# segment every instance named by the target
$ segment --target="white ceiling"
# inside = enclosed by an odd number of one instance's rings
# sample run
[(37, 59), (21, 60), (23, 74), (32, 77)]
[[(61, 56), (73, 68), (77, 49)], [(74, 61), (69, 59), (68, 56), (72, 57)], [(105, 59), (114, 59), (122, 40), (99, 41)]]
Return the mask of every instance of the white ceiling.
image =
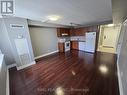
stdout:
[(112, 13), (111, 0), (15, 0), (15, 16), (22, 17), (34, 20), (44, 21), (48, 19), (45, 18), (50, 15), (57, 15), (61, 16), (61, 19), (57, 21), (53, 22), (50, 21), (49, 23), (52, 23), (66, 25), (70, 25), (71, 22), (79, 24), (84, 24), (82, 25), (96, 23), (100, 22), (109, 21), (113, 20), (112, 19)]

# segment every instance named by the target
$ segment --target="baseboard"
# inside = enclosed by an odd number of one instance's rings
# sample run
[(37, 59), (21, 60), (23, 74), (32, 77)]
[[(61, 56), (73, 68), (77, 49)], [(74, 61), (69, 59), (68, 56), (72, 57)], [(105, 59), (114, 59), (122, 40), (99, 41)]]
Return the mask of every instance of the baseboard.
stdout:
[(117, 73), (119, 85), (119, 89), (120, 95), (124, 95), (123, 92), (122, 82), (121, 78), (120, 71), (118, 64), (118, 59), (117, 61)]
[(6, 95), (10, 95), (10, 91), (9, 84), (9, 69), (7, 67), (6, 79)]
[(17, 70), (20, 70), (30, 66), (36, 64), (36, 62), (34, 61), (30, 63), (22, 66), (17, 67)]
[[(12, 65), (8, 65), (7, 67), (6, 80), (6, 95), (10, 95), (10, 91), (9, 82), (9, 69), (18, 65), (14, 64), (10, 64)], [(17, 70), (20, 70), (25, 68), (34, 64), (36, 64), (36, 62), (34, 60), (32, 63), (18, 67), (17, 66)]]
[(59, 50), (58, 50), (48, 53), (35, 57), (35, 59), (38, 59), (52, 54), (59, 52)]
[(14, 67), (18, 65), (15, 63), (14, 63), (10, 65), (7, 65), (7, 69), (13, 68)]

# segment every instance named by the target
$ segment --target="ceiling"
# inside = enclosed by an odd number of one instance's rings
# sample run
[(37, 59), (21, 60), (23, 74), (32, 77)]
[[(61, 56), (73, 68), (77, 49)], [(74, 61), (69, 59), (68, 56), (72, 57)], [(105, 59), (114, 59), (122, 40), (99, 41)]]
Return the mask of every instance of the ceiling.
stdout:
[(48, 21), (48, 23), (52, 23), (66, 25), (70, 25), (71, 21), (73, 23), (79, 24), (86, 25), (94, 23), (98, 23), (108, 21), (112, 21), (112, 11), (111, 0), (15, 0), (15, 16), (20, 17), (28, 18), (28, 19), (41, 21), (43, 22), (47, 21), (47, 18), (45, 17), (52, 15), (57, 15), (61, 17), (58, 21)]
[(127, 0), (112, 0), (112, 6), (113, 18), (113, 22), (117, 24), (120, 23), (124, 22), (127, 18)]

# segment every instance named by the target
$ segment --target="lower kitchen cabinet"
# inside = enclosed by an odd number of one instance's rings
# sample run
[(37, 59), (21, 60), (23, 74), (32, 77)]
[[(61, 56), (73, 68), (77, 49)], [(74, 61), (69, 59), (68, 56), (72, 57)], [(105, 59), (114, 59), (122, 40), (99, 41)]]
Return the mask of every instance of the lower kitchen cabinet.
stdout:
[(79, 45), (78, 41), (71, 41), (71, 49), (75, 49), (79, 50)]
[(58, 46), (59, 52), (64, 52), (65, 50), (64, 43), (58, 43)]
[(79, 50), (84, 51), (85, 51), (86, 44), (85, 41), (81, 41), (83, 42), (79, 42)]

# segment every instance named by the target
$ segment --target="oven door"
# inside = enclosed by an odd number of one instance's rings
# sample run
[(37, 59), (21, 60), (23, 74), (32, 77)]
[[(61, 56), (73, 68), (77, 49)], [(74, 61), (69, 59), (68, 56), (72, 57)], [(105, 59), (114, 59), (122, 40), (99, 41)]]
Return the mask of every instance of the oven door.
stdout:
[(65, 42), (65, 49), (70, 49), (70, 42)]

